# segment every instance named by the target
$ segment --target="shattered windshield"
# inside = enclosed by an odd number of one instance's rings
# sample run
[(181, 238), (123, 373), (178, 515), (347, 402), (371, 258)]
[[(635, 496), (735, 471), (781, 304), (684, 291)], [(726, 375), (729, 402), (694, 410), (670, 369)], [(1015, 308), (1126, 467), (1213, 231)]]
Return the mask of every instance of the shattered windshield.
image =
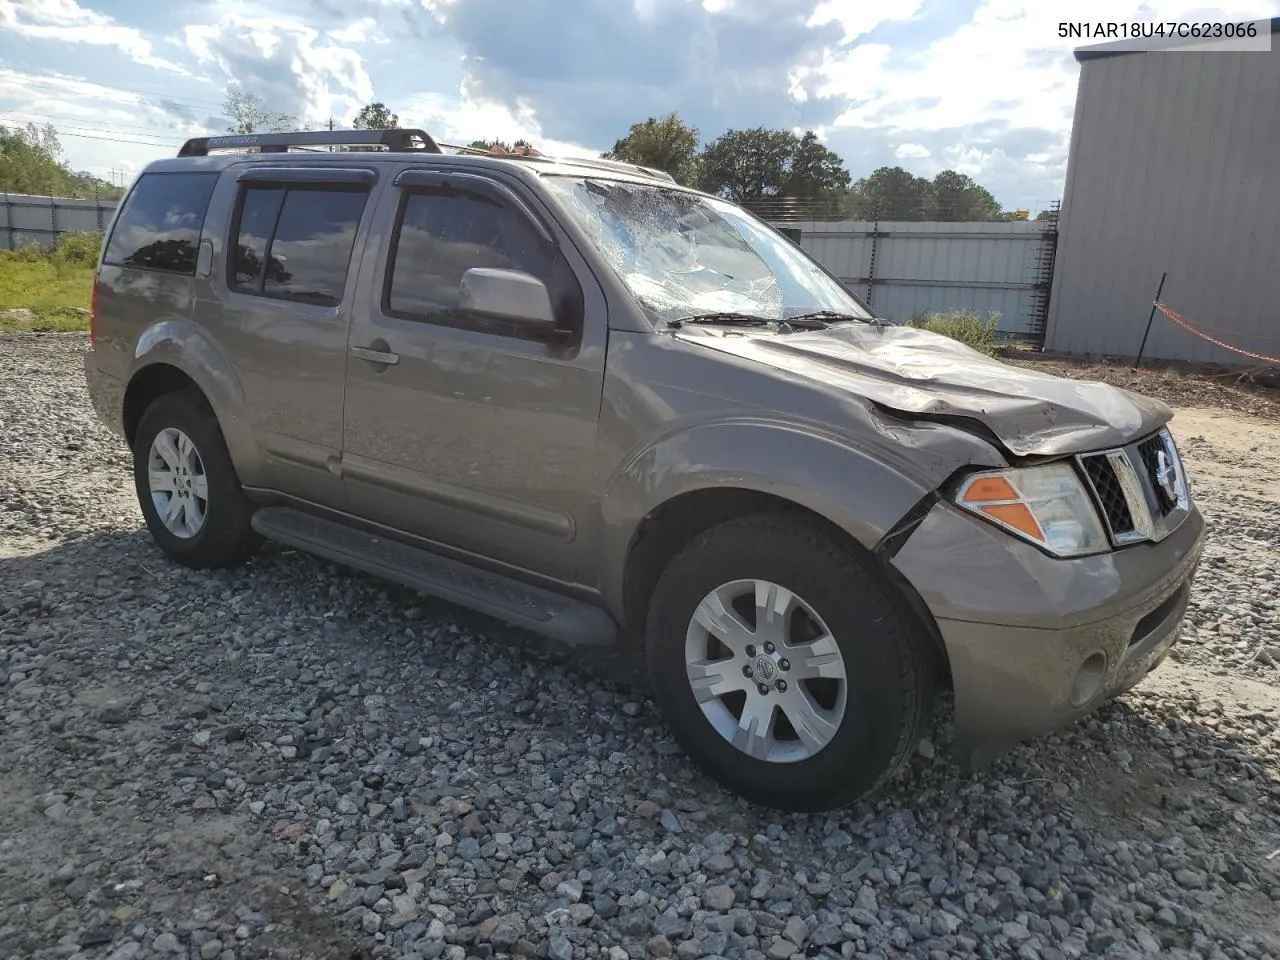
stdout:
[(703, 196), (655, 185), (550, 175), (544, 181), (655, 321), (663, 323), (705, 314), (738, 314), (775, 321), (825, 311), (869, 320), (872, 316), (838, 283), (808, 259), (790, 241), (734, 205)]

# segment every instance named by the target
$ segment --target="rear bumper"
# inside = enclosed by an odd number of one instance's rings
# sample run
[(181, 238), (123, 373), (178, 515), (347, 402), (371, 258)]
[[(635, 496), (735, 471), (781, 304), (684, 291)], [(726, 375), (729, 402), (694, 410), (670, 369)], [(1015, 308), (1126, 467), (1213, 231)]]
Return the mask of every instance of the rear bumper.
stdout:
[(124, 437), (123, 414), (123, 405), (125, 385), (122, 381), (100, 370), (95, 350), (86, 350), (84, 357), (84, 365), (87, 390), (96, 415), (102, 423), (119, 436)]
[(1178, 637), (1206, 535), (1203, 518), (1194, 506), (1180, 527), (1161, 543), (1136, 545), (1101, 556), (1058, 561), (946, 506), (939, 506), (921, 525), (894, 562), (918, 590), (934, 616), (946, 648), (955, 698), (955, 749), (958, 759), (979, 764), (999, 755), (1018, 742), (1059, 729), (1096, 710), (1102, 703), (1135, 685), (1162, 661)]

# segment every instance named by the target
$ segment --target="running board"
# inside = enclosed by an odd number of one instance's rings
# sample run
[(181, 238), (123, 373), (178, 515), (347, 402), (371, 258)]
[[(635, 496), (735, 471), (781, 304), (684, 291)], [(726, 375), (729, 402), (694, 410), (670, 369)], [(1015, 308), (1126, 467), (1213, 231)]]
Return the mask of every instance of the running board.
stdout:
[(287, 507), (264, 507), (255, 512), (251, 525), (262, 536), (361, 571), (378, 576), (565, 643), (599, 645), (615, 642), (618, 626), (607, 611), (584, 602), (400, 542)]

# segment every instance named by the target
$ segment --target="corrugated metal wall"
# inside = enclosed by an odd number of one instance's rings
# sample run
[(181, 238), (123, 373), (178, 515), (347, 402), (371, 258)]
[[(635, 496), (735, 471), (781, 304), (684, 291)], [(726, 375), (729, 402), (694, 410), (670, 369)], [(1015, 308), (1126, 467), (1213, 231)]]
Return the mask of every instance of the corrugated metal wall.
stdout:
[(56, 198), (10, 194), (0, 194), (0, 249), (16, 249), (35, 243), (43, 248), (50, 248), (59, 233), (78, 231), (97, 232), (104, 230), (118, 201), (106, 200)]
[(1041, 276), (1040, 252), (1051, 224), (1041, 221), (961, 222), (816, 222), (786, 223), (801, 230), (800, 245), (875, 308), (876, 314), (902, 323), (914, 315), (934, 310), (971, 309), (985, 317), (992, 310), (1001, 314), (1000, 331), (1033, 338), (1039, 334), (1036, 305)]
[[(1169, 272), (1161, 300), (1216, 338), (1252, 351), (1280, 358), (1280, 64), (1280, 43), (1270, 52), (1144, 52), (1083, 59), (1048, 320), (1047, 350), (1135, 357), (1162, 272)], [(1236, 363), (1253, 362), (1212, 345), (1183, 330), (1157, 313), (1146, 349), (1146, 357)]]

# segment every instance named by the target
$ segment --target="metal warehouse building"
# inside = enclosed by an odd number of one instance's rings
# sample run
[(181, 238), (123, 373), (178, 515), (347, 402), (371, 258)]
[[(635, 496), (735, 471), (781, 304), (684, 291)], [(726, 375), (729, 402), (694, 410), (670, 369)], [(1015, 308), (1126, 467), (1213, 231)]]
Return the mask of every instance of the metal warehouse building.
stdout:
[[(1269, 51), (1214, 51), (1187, 41), (1156, 51), (1135, 51), (1124, 41), (1081, 48), (1075, 55), (1081, 67), (1046, 331), (1045, 350), (1133, 357), (1138, 351), (1162, 274), (1168, 272), (1160, 300), (1210, 337), (1255, 353), (1280, 357), (1280, 36), (1280, 18), (1257, 25), (1278, 47)], [(1213, 345), (1156, 313), (1145, 352), (1147, 357), (1240, 364), (1258, 363)]]

